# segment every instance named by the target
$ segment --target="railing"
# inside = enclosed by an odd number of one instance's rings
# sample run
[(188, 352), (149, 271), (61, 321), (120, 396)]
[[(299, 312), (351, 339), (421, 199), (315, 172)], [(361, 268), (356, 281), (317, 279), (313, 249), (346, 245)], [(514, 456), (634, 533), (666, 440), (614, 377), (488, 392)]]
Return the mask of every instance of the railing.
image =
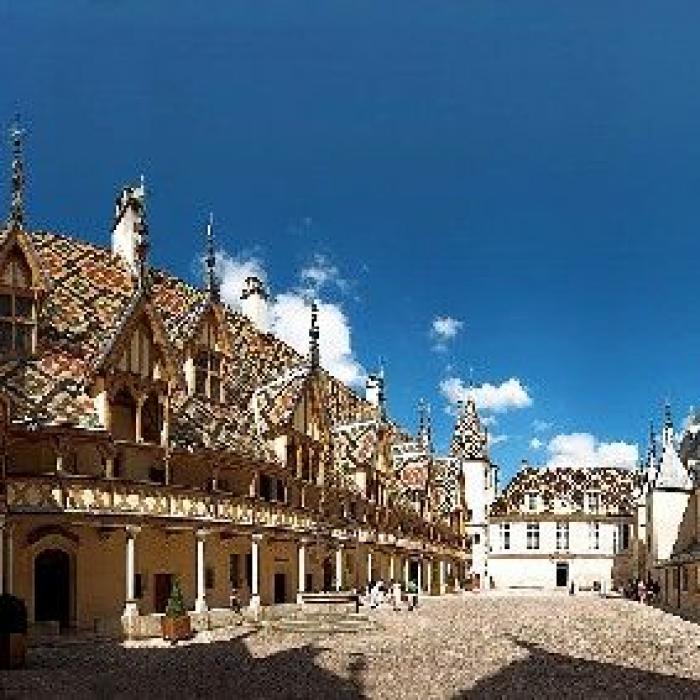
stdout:
[(6, 480), (6, 504), (9, 512), (42, 513), (75, 513), (105, 515), (134, 515), (233, 524), (307, 531), (324, 528), (336, 539), (352, 539), (414, 550), (423, 548), (423, 541), (378, 529), (374, 531), (364, 526), (340, 526), (335, 522), (325, 522), (325, 518), (315, 511), (293, 507), (282, 503), (265, 501), (247, 496), (229, 494), (224, 492), (209, 492), (187, 487), (84, 476), (47, 474), (37, 475), (8, 476)]

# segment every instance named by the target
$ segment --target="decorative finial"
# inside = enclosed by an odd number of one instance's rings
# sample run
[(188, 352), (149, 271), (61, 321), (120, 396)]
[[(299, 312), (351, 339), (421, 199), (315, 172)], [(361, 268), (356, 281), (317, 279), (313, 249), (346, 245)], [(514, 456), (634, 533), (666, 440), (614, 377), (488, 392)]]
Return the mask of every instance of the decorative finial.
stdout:
[(432, 440), (431, 410), (429, 405), (421, 398), (418, 403), (419, 417), (419, 423), (418, 436), (425, 449), (431, 449)]
[(670, 403), (667, 398), (665, 402), (664, 413), (664, 426), (667, 428), (672, 428), (673, 426)]
[(311, 306), (311, 324), (309, 332), (310, 364), (312, 370), (318, 369), (320, 366), (320, 352), (319, 343), (320, 333), (318, 325), (318, 306), (316, 300), (313, 300)]
[(24, 132), (20, 125), (19, 115), (17, 115), (9, 130), (12, 153), (11, 194), (10, 215), (8, 224), (10, 228), (16, 230), (23, 229), (25, 225), (24, 198), (24, 186), (25, 182), (22, 145), (22, 139)]
[(145, 177), (141, 173), (140, 180), (140, 203), (141, 213), (139, 227), (139, 236), (136, 248), (138, 271), (138, 287), (140, 290), (148, 288), (150, 284), (150, 278), (148, 260), (148, 256), (150, 248), (149, 229), (147, 219), (146, 192)]
[(216, 273), (216, 262), (213, 225), (214, 221), (213, 213), (210, 213), (208, 223), (206, 229), (206, 244), (205, 267), (205, 278), (207, 291), (212, 301), (217, 303), (220, 302), (220, 283)]

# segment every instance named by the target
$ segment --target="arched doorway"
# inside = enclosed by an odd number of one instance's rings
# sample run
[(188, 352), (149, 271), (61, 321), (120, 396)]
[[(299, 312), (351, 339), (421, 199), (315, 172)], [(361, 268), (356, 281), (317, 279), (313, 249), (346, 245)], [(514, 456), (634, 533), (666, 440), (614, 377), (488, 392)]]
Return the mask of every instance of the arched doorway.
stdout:
[(58, 621), (62, 629), (70, 624), (70, 559), (68, 554), (60, 549), (48, 549), (41, 552), (35, 559), (34, 584), (35, 620), (39, 622), (44, 621)]

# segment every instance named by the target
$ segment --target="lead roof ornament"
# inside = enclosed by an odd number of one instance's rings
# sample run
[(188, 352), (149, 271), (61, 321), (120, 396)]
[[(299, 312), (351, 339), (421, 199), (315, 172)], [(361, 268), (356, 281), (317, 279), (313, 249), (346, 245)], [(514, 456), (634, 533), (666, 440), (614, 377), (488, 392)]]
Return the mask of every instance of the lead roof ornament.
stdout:
[(210, 213), (206, 229), (206, 252), (204, 261), (205, 267), (205, 279), (206, 289), (212, 301), (218, 303), (220, 302), (220, 282), (216, 272), (216, 261), (213, 226), (214, 222), (213, 213)]
[(310, 366), (313, 371), (320, 367), (320, 352), (319, 343), (320, 333), (318, 323), (318, 306), (316, 300), (313, 300), (311, 306), (311, 324), (309, 332), (309, 356)]
[(24, 134), (24, 130), (20, 127), (19, 119), (17, 116), (9, 131), (12, 154), (11, 185), (10, 215), (8, 223), (10, 229), (15, 230), (19, 230), (24, 229), (25, 222), (24, 201), (24, 186), (25, 182), (24, 171), (22, 143), (22, 138)]

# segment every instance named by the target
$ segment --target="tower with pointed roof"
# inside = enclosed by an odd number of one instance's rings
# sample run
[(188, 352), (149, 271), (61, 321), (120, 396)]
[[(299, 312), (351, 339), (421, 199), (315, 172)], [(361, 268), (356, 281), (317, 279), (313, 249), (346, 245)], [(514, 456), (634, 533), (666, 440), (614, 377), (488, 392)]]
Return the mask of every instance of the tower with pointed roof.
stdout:
[(656, 566), (671, 556), (674, 544), (678, 537), (679, 528), (686, 510), (692, 492), (693, 484), (691, 476), (681, 460), (676, 442), (670, 406), (667, 401), (664, 408), (664, 419), (661, 443), (661, 451), (653, 478), (650, 482), (646, 496), (646, 512), (647, 568), (653, 576)]
[(464, 504), (465, 530), (472, 543), (472, 565), (473, 585), (483, 589), (488, 586), (488, 518), (489, 508), (495, 497), (497, 467), (491, 464), (488, 454), (488, 436), (479, 416), (473, 391), (471, 387), (466, 402), (459, 402), (458, 413), (450, 445), (450, 457), (457, 464), (464, 483)]

